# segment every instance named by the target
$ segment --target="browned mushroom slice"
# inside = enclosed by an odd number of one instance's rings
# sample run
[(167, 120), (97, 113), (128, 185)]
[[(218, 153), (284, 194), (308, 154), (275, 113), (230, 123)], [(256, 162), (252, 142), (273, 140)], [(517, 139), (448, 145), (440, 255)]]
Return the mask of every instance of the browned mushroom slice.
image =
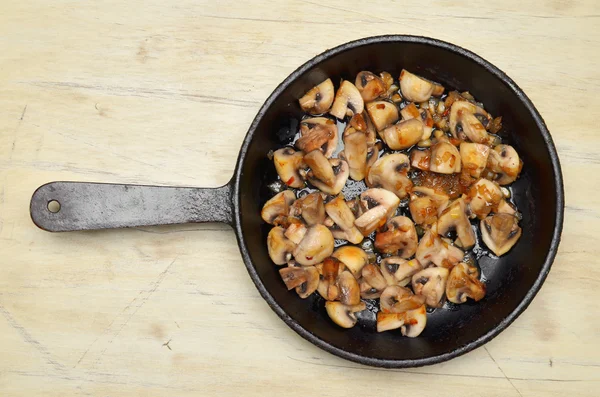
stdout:
[(408, 158), (405, 154), (397, 153), (382, 156), (377, 160), (369, 170), (366, 180), (367, 187), (381, 187), (392, 192), (400, 198), (406, 197), (408, 190), (412, 187), (412, 183), (407, 174), (410, 169), (410, 163)]
[(297, 262), (304, 266), (314, 265), (321, 262), (333, 253), (334, 245), (334, 240), (332, 235), (328, 228), (323, 225), (315, 225), (308, 228), (308, 230), (294, 251), (294, 257)]
[(413, 222), (408, 218), (404, 216), (397, 216), (386, 222), (387, 230), (382, 232), (377, 232), (374, 245), (381, 253), (394, 254), (406, 259), (412, 257), (415, 253), (417, 248), (418, 242), (417, 234)]
[(393, 150), (397, 150), (406, 149), (418, 143), (422, 138), (424, 131), (424, 125), (419, 119), (409, 119), (411, 120), (402, 121), (384, 129), (384, 130), (379, 133), (383, 141)]
[(414, 149), (410, 153), (410, 163), (411, 167), (425, 171), (429, 171), (431, 156), (431, 149), (422, 150)]
[(328, 159), (329, 162), (334, 175), (334, 181), (332, 185), (329, 184), (316, 177), (312, 169), (308, 172), (307, 177), (308, 181), (314, 186), (323, 192), (332, 195), (338, 195), (344, 187), (349, 175), (349, 168), (347, 162), (339, 159)]
[(286, 238), (284, 234), (285, 231), (282, 227), (278, 226), (271, 229), (267, 238), (267, 245), (270, 258), (277, 265), (282, 265), (287, 263), (292, 257), (292, 253), (297, 246), (290, 240)]
[(382, 291), (377, 289), (369, 284), (364, 278), (358, 279), (361, 292), (361, 298), (366, 299), (379, 299), (381, 295)]
[(479, 179), (476, 183), (471, 186), (468, 192), (467, 197), (471, 213), (480, 219), (485, 218), (492, 211), (497, 208), (503, 198), (503, 196), (499, 186), (495, 183), (486, 179)]
[(360, 198), (361, 206), (364, 211), (362, 215), (355, 220), (355, 225), (364, 236), (367, 236), (377, 228), (384, 225), (387, 220), (396, 210), (400, 202), (399, 198), (394, 194), (384, 189), (374, 188), (361, 193)]
[(441, 139), (432, 147), (431, 151), (430, 170), (437, 173), (448, 174), (457, 173), (461, 171), (461, 157), (457, 148), (445, 139)]
[(381, 96), (388, 99), (392, 99), (394, 96), (399, 97), (400, 100), (398, 102), (402, 101), (402, 99), (398, 93), (399, 89), (400, 89), (398, 85), (394, 84), (394, 80), (392, 75), (387, 72), (380, 73), (380, 77), (384, 83), (385, 87), (385, 93)]
[(290, 211), (290, 215), (303, 218), (307, 225), (311, 226), (317, 224), (322, 224), (325, 220), (325, 208), (322, 194), (318, 192), (314, 192), (296, 200), (291, 207)]
[(306, 277), (306, 281), (296, 287), (295, 289), (300, 298), (305, 299), (307, 298), (317, 290), (320, 280), (320, 276), (318, 270), (313, 266), (303, 267)]
[(521, 172), (523, 164), (519, 157), (518, 153), (516, 151), (512, 146), (500, 144), (496, 146), (494, 149), (490, 151), (487, 163), (487, 168), (496, 174), (495, 181), (501, 185), (506, 185), (515, 181)]
[(503, 199), (500, 202), (497, 206), (493, 211), (496, 213), (503, 213), (512, 215), (516, 215), (516, 210), (514, 206), (509, 202)]
[(451, 104), (449, 119), (449, 128), (454, 138), (457, 138), (465, 140), (466, 136), (464, 132), (464, 128), (459, 120), (460, 116), (469, 113), (473, 115), (486, 126), (491, 119), (491, 116), (483, 109), (465, 100), (456, 100)]
[(287, 238), (296, 244), (300, 243), (307, 231), (306, 226), (300, 221), (290, 223), (286, 230), (284, 234), (286, 238)]
[(325, 184), (329, 186), (333, 185), (335, 181), (335, 177), (334, 172), (332, 166), (329, 161), (320, 150), (314, 150), (304, 156), (304, 160), (310, 169), (312, 173), (312, 178), (316, 178)]
[(399, 118), (399, 114), (397, 106), (395, 104), (385, 101), (376, 101), (367, 104), (366, 107), (367, 112), (375, 127), (379, 131), (383, 130), (387, 127), (395, 123)]
[(373, 264), (368, 264), (362, 268), (361, 274), (363, 278), (371, 287), (377, 289), (375, 290), (383, 291), (388, 285), (379, 267)]
[(369, 118), (366, 114), (366, 112), (362, 112), (364, 113), (354, 115), (347, 124), (347, 126), (344, 132), (348, 135), (352, 134), (354, 132), (361, 132), (365, 134), (367, 138), (367, 144), (371, 145), (375, 144), (377, 138), (375, 128)]
[(363, 236), (354, 225), (355, 218), (354, 215), (343, 198), (343, 196), (339, 196), (329, 201), (325, 206), (325, 210), (330, 218), (333, 222), (332, 227), (332, 232), (336, 238), (339, 238), (347, 240), (353, 244), (358, 244), (363, 240)]
[(372, 73), (368, 71), (362, 71), (357, 74), (355, 84), (356, 87), (361, 94), (362, 97), (365, 102), (370, 102), (384, 94), (386, 90), (385, 82), (379, 77)]
[(287, 147), (275, 151), (273, 158), (276, 170), (282, 181), (287, 185), (294, 188), (300, 188), (304, 187), (304, 181), (299, 172), (300, 169), (303, 165), (303, 161), (304, 153), (300, 152), (296, 152), (293, 148)]
[[(399, 77), (401, 93), (407, 100), (415, 102), (423, 102), (429, 100), (435, 89), (437, 94), (441, 90), (431, 82), (421, 77), (411, 73), (403, 69)], [(442, 88), (442, 94), (443, 92), (443, 86)]]
[(417, 309), (409, 311), (404, 314), (405, 318), (404, 325), (400, 327), (402, 335), (409, 337), (416, 337), (420, 335), (424, 329), (426, 325), (427, 320), (426, 309), (425, 305), (423, 305)]
[(405, 313), (390, 313), (378, 312), (376, 318), (377, 332), (383, 332), (391, 330), (400, 328), (404, 325), (405, 317)]
[(332, 81), (329, 78), (311, 89), (301, 98), (299, 99), (299, 103), (303, 111), (313, 115), (320, 114), (327, 112), (332, 105), (335, 93)]
[(518, 219), (512, 215), (502, 213), (489, 216), (481, 221), (480, 226), (483, 241), (497, 256), (501, 256), (511, 249), (521, 236), (522, 230), (518, 225)]
[(489, 143), (490, 137), (486, 129), (477, 117), (472, 113), (467, 110), (459, 110), (457, 114), (458, 120), (456, 127), (457, 133), (460, 139), (465, 139), (465, 135), (472, 142), (483, 144)]
[(412, 286), (416, 295), (425, 298), (425, 303), (431, 307), (440, 307), (445, 293), (447, 278), (448, 280), (449, 270), (442, 267), (430, 267), (415, 274), (412, 278)]
[(423, 134), (421, 138), (421, 142), (422, 141), (428, 140), (431, 136), (433, 129), (434, 122), (431, 113), (428, 109), (418, 109), (414, 103), (410, 103), (410, 104), (402, 109), (401, 113), (403, 120), (417, 119), (421, 120), (424, 126), (423, 129)]
[(489, 153), (490, 150), (488, 146), (482, 144), (462, 142), (460, 145), (460, 154), (462, 162), (462, 167), (463, 175), (465, 175), (465, 180), (477, 180), (486, 166)]
[(450, 272), (446, 286), (446, 296), (450, 302), (458, 304), (466, 302), (467, 298), (470, 298), (476, 301), (481, 300), (485, 295), (486, 289), (485, 285), (479, 279), (479, 272), (477, 268), (466, 263), (462, 262), (455, 266)]
[(336, 249), (331, 256), (341, 261), (350, 271), (354, 276), (358, 278), (360, 276), (362, 268), (368, 263), (368, 257), (365, 251), (359, 247), (349, 245), (345, 245)]
[(340, 157), (348, 163), (349, 169), (349, 176), (354, 180), (359, 181), (365, 178), (367, 171), (367, 163), (368, 139), (366, 134), (361, 131), (357, 131), (352, 128), (348, 128), (343, 134), (344, 150), (340, 153)]
[(414, 186), (410, 198), (409, 207), (412, 218), (415, 223), (421, 225), (430, 225), (437, 222), (438, 209), (446, 206), (449, 199), (447, 195), (441, 194), (430, 188), (419, 186)]
[(380, 299), (380, 308), (383, 313), (402, 313), (419, 308), (425, 301), (425, 297), (414, 295), (410, 289), (396, 285), (386, 287), (386, 288), (382, 293)]
[(475, 233), (472, 228), (466, 212), (466, 205), (463, 198), (459, 198), (447, 206), (439, 215), (437, 225), (437, 234), (444, 235), (450, 231), (455, 230), (458, 237), (455, 243), (464, 249), (469, 249), (475, 245)]
[(289, 207), (294, 203), (295, 195), (293, 191), (289, 190), (286, 190), (277, 194), (266, 202), (261, 212), (261, 216), (264, 221), (270, 224), (279, 224), (284, 217), (286, 217), (289, 211)]
[(295, 144), (297, 148), (307, 153), (317, 150), (321, 151), (327, 158), (330, 158), (337, 148), (338, 138), (337, 126), (334, 120), (323, 117), (316, 117), (302, 120), (300, 124), (300, 129), (301, 137), (297, 140)]
[(299, 267), (286, 267), (280, 269), (279, 272), (285, 284), (287, 289), (290, 290), (295, 288), (306, 282), (308, 278), (306, 272), (303, 268)]
[(343, 80), (337, 92), (332, 106), (329, 113), (339, 119), (342, 119), (346, 116), (351, 116), (362, 113), (364, 109), (364, 102), (360, 92), (350, 81)]
[(439, 267), (451, 268), (462, 260), (464, 256), (464, 252), (460, 249), (450, 244), (446, 241), (441, 239), (435, 232), (428, 230), (421, 239), (417, 248), (416, 257), (417, 259), (423, 267), (427, 267), (432, 263)]
[(320, 274), (320, 281), (317, 290), (324, 299), (331, 301), (339, 299), (340, 292), (337, 283), (338, 276), (345, 271), (345, 267), (342, 262), (337, 259), (332, 257), (328, 257), (322, 263), (315, 266)]
[(355, 313), (361, 311), (366, 310), (366, 305), (363, 301), (357, 305), (351, 306), (347, 306), (340, 302), (335, 302), (327, 301), (325, 305), (326, 310), (330, 318), (339, 326), (343, 328), (351, 328), (357, 323), (357, 319)]
[(340, 302), (346, 305), (356, 305), (360, 303), (360, 288), (358, 283), (355, 277), (349, 271), (345, 271), (338, 275), (337, 281), (337, 285), (339, 290), (339, 298)]
[(394, 285), (407, 286), (411, 281), (411, 276), (422, 269), (422, 267), (417, 259), (410, 260), (408, 261), (396, 256), (391, 256), (382, 260), (381, 265), (381, 272), (388, 285)]

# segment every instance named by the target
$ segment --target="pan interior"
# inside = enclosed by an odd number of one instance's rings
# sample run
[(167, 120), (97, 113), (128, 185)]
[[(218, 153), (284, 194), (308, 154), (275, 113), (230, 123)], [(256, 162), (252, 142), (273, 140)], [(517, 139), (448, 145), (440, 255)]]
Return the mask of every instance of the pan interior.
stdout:
[[(304, 337), (338, 355), (376, 365), (393, 366), (421, 365), (443, 360), (474, 347), (505, 326), (506, 320), (524, 302), (529, 303), (536, 291), (536, 280), (547, 273), (556, 250), (555, 229), (560, 229), (562, 217), (562, 186), (554, 149), (543, 124), (522, 94), (483, 64), (445, 45), (437, 45), (430, 40), (374, 40), (352, 45), (319, 56), (290, 76), (271, 96), (255, 120), (240, 155), (237, 173), (239, 184), (237, 189), (238, 231), (243, 255), (251, 275), (268, 302), (283, 319)], [(288, 292), (267, 253), (266, 240), (270, 227), (261, 220), (260, 211), (270, 192), (267, 185), (276, 178), (274, 167), (267, 157), (268, 151), (280, 147), (290, 134), (294, 133), (303, 114), (297, 101), (307, 90), (330, 76), (337, 89), (341, 79), (353, 80), (357, 73), (363, 70), (376, 72), (387, 71), (397, 75), (403, 68), (447, 86), (472, 93), (493, 116), (503, 116), (503, 129), (500, 133), (504, 140), (514, 146), (525, 162), (521, 176), (512, 186), (514, 200), (524, 217), (520, 223), (523, 230), (522, 238), (508, 254), (498, 259), (483, 257), (479, 264), (486, 279), (487, 295), (478, 303), (469, 301), (450, 310), (438, 310), (428, 317), (426, 329), (417, 339), (402, 337), (399, 332), (377, 333), (369, 318), (350, 330), (341, 329), (328, 318), (321, 298), (315, 295), (304, 301), (293, 292)], [(447, 357), (427, 361), (440, 356)]]

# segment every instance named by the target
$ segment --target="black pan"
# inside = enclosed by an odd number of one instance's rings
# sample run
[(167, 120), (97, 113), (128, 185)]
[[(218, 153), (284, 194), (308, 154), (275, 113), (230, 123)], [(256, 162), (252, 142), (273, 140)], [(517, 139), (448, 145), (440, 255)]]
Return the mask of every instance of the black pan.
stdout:
[[(283, 321), (304, 338), (327, 351), (346, 359), (369, 365), (385, 367), (414, 367), (442, 362), (470, 351), (494, 338), (525, 310), (544, 282), (557, 251), (563, 222), (564, 193), (560, 164), (552, 139), (542, 118), (524, 92), (504, 73), (477, 55), (454, 45), (424, 37), (389, 35), (353, 41), (320, 54), (296, 70), (277, 87), (258, 112), (241, 147), (234, 176), (227, 185), (214, 189), (122, 185), (66, 182), (53, 182), (42, 186), (33, 194), (30, 210), (34, 224), (47, 231), (65, 231), (195, 222), (224, 222), (234, 227), (243, 259), (250, 275), (262, 296)], [(361, 70), (400, 72), (402, 67), (451, 88), (470, 91), (493, 115), (502, 115), (505, 139), (515, 146), (525, 163), (522, 175), (513, 185), (514, 199), (523, 215), (521, 223), (523, 235), (515, 247), (500, 259), (482, 258), (479, 263), (487, 281), (487, 296), (481, 302), (461, 304), (456, 310), (437, 310), (429, 315), (427, 327), (419, 338), (410, 339), (393, 332), (376, 334), (372, 313), (365, 315), (354, 329), (344, 330), (330, 322), (318, 295), (302, 301), (295, 293), (287, 291), (268, 255), (266, 241), (269, 228), (261, 219), (260, 210), (268, 196), (267, 184), (276, 177), (273, 165), (266, 155), (269, 150), (282, 146), (295, 131), (294, 119), (299, 120), (303, 116), (296, 100), (313, 86), (330, 76), (335, 83), (341, 78), (352, 79)], [(54, 200), (61, 204), (59, 212), (50, 212), (48, 203)]]

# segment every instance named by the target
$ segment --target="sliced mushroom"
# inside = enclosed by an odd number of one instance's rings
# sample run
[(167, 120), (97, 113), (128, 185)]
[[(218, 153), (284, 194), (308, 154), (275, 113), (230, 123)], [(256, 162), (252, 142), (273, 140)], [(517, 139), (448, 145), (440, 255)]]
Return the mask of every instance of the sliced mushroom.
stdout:
[(441, 239), (434, 231), (430, 230), (424, 234), (419, 243), (416, 254), (416, 258), (423, 267), (427, 267), (432, 263), (440, 267), (451, 268), (458, 263), (463, 260), (464, 252), (460, 249), (450, 244), (446, 241)]
[(440, 307), (444, 296), (446, 288), (446, 284), (449, 273), (448, 269), (441, 267), (430, 267), (415, 274), (412, 278), (412, 286), (414, 291), (417, 296), (421, 296), (425, 298), (425, 303), (431, 307)]
[[(354, 130), (353, 127), (345, 131), (343, 135), (344, 149), (340, 154), (340, 158), (344, 159), (348, 163), (349, 169), (349, 176), (354, 180), (359, 181), (365, 178), (367, 171), (367, 150), (368, 152), (367, 135), (363, 132)], [(347, 133), (350, 131), (354, 131), (355, 132)]]
[[(465, 100), (456, 100), (451, 104), (449, 119), (449, 128), (454, 138), (465, 139), (466, 137), (463, 131), (463, 125), (459, 126), (460, 122), (459, 118), (459, 114), (471, 113), (481, 122), (486, 125), (491, 120), (491, 116), (483, 109)], [(460, 96), (457, 92), (456, 95)]]
[(393, 150), (397, 150), (406, 149), (418, 143), (421, 139), (424, 133), (424, 125), (419, 119), (409, 119), (411, 120), (402, 121), (384, 129), (380, 134), (383, 141)]
[(458, 304), (466, 302), (467, 298), (470, 298), (476, 301), (480, 300), (485, 296), (486, 290), (485, 284), (482, 283), (479, 279), (479, 272), (477, 268), (466, 263), (462, 262), (455, 266), (450, 272), (446, 286), (446, 296), (450, 302)]
[[(443, 93), (443, 86), (440, 94), (440, 88), (433, 83), (421, 77), (411, 73), (403, 69), (401, 72), (399, 79), (401, 92), (405, 99), (415, 102), (423, 102), (429, 100), (435, 89), (436, 93), (440, 95)], [(439, 84), (436, 85), (441, 87)]]
[(289, 225), (284, 234), (286, 238), (287, 238), (296, 244), (300, 243), (307, 231), (306, 227), (303, 223), (299, 222), (294, 222)]
[(314, 265), (321, 262), (333, 253), (334, 245), (334, 240), (332, 234), (326, 226), (322, 225), (315, 225), (310, 227), (309, 228), (304, 237), (294, 250), (294, 257), (297, 262), (304, 266)]
[(282, 148), (274, 152), (273, 158), (276, 170), (279, 176), (284, 183), (290, 187), (296, 188), (300, 188), (304, 187), (304, 181), (299, 172), (300, 169), (303, 165), (303, 161), (304, 153), (300, 152), (296, 152), (293, 148), (288, 147)]
[(299, 267), (286, 267), (280, 269), (279, 272), (288, 290), (294, 289), (307, 281), (308, 277), (307, 272), (303, 268)]
[(509, 202), (503, 199), (500, 202), (494, 210), (495, 213), (503, 213), (512, 215), (516, 215), (516, 210), (514, 206)]
[(462, 168), (463, 174), (471, 180), (477, 180), (486, 166), (489, 153), (490, 150), (488, 146), (482, 144), (462, 142), (460, 145), (460, 154), (462, 162)]
[(303, 111), (315, 115), (327, 112), (332, 105), (335, 93), (332, 81), (329, 78), (311, 89), (301, 98), (299, 99), (299, 103)]
[(272, 225), (279, 224), (284, 217), (286, 217), (289, 211), (289, 207), (293, 204), (296, 198), (294, 192), (290, 190), (286, 190), (277, 194), (266, 202), (261, 212), (261, 216), (264, 221)]
[(351, 115), (362, 113), (364, 109), (364, 102), (360, 92), (350, 81), (343, 80), (337, 92), (332, 106), (329, 113), (339, 119), (342, 119), (346, 116), (353, 116)]
[(307, 153), (317, 150), (321, 151), (327, 158), (330, 158), (337, 148), (338, 140), (338, 135), (336, 122), (331, 119), (323, 117), (316, 117), (302, 120), (300, 124), (300, 129), (301, 137), (297, 140), (295, 144), (297, 148)]
[(378, 312), (376, 318), (377, 332), (383, 332), (391, 330), (400, 328), (404, 325), (405, 317), (405, 313), (390, 313)]
[(427, 321), (426, 308), (424, 304), (420, 308), (406, 312), (404, 324), (401, 328), (402, 335), (409, 337), (416, 337), (420, 335), (424, 329)]
[(429, 171), (431, 156), (431, 149), (422, 150), (414, 149), (410, 153), (410, 165), (414, 168), (419, 169), (425, 171)]
[(448, 174), (457, 173), (461, 171), (461, 157), (457, 148), (445, 139), (441, 138), (432, 148), (431, 151), (430, 170), (437, 173)]
[(386, 87), (384, 81), (379, 77), (372, 73), (368, 71), (362, 71), (357, 74), (355, 82), (355, 86), (361, 94), (362, 97), (365, 102), (370, 102), (384, 94), (386, 91)]
[(292, 258), (292, 251), (293, 253), (297, 245), (285, 237), (283, 227), (277, 226), (270, 230), (267, 239), (267, 245), (270, 258), (277, 265), (283, 265)]
[(417, 234), (413, 223), (408, 217), (402, 216), (397, 216), (386, 222), (387, 230), (382, 232), (377, 232), (374, 245), (381, 253), (394, 254), (406, 259), (412, 257), (415, 253), (417, 248), (418, 242)]
[(377, 160), (369, 170), (366, 180), (367, 187), (381, 187), (394, 193), (398, 198), (402, 198), (406, 197), (408, 191), (412, 187), (412, 183), (408, 176), (408, 172), (410, 169), (410, 163), (409, 159), (405, 154), (399, 153), (395, 153), (382, 156)]
[(515, 181), (519, 175), (522, 169), (523, 163), (520, 159), (518, 154), (512, 146), (502, 144), (497, 146), (491, 151), (490, 151), (487, 163), (487, 168), (496, 174), (495, 181), (501, 185), (506, 185)]
[(408, 261), (396, 256), (391, 256), (382, 260), (381, 267), (382, 274), (388, 285), (396, 285), (405, 286), (409, 284), (413, 275), (422, 269), (420, 262), (416, 259), (410, 260)]
[(337, 285), (339, 290), (339, 298), (340, 302), (346, 305), (356, 305), (360, 303), (360, 288), (358, 283), (355, 277), (348, 271), (344, 271), (338, 275), (337, 281)]
[(349, 169), (348, 165), (345, 161), (338, 159), (328, 159), (329, 162), (334, 175), (334, 181), (331, 186), (318, 178), (317, 178), (312, 170), (308, 172), (307, 177), (308, 181), (314, 186), (323, 192), (332, 195), (338, 195), (344, 187), (349, 175)]
[(410, 289), (396, 285), (386, 287), (386, 288), (382, 293), (380, 299), (380, 307), (382, 312), (387, 313), (403, 313), (407, 311), (416, 309), (425, 303), (425, 297), (414, 295)]
[(366, 107), (367, 112), (375, 127), (379, 131), (383, 130), (387, 127), (395, 123), (399, 118), (399, 114), (397, 106), (395, 104), (385, 101), (376, 101), (367, 104)]
[(401, 113), (403, 120), (418, 119), (422, 121), (423, 125), (423, 134), (420, 141), (424, 141), (430, 138), (433, 130), (434, 123), (431, 112), (427, 109), (422, 108), (418, 109), (414, 103), (411, 103), (405, 107), (401, 111)]
[(332, 257), (328, 257), (322, 262), (324, 263), (315, 266), (321, 275), (319, 284), (317, 290), (324, 299), (331, 301), (339, 299), (340, 292), (337, 283), (338, 276), (345, 271), (345, 267), (342, 262), (337, 259)]
[(366, 310), (366, 305), (363, 301), (357, 305), (353, 306), (347, 306), (340, 302), (336, 302), (328, 301), (325, 305), (326, 310), (330, 318), (339, 326), (343, 328), (351, 328), (357, 323), (357, 319), (355, 313), (361, 311)]
[(306, 277), (306, 281), (296, 287), (295, 289), (300, 298), (305, 299), (307, 298), (317, 290), (320, 280), (320, 276), (318, 270), (313, 266), (303, 267)]
[(456, 127), (457, 134), (460, 139), (465, 139), (465, 135), (472, 142), (483, 144), (489, 143), (490, 138), (486, 129), (476, 116), (467, 109), (457, 111), (458, 121)]
[(437, 229), (437, 234), (444, 235), (450, 231), (455, 229), (457, 236), (456, 244), (465, 249), (469, 249), (475, 245), (476, 239), (475, 233), (472, 228), (466, 212), (466, 205), (463, 198), (459, 198), (454, 201), (445, 208), (438, 216)]
[(500, 204), (503, 199), (503, 195), (499, 186), (493, 182), (482, 178), (470, 187), (467, 197), (471, 213), (479, 219), (483, 219)]
[(312, 177), (317, 179), (329, 186), (333, 185), (335, 181), (335, 177), (334, 172), (332, 166), (329, 161), (321, 151), (317, 150), (313, 150), (304, 156), (304, 160), (310, 169)]
[(311, 226), (317, 224), (322, 224), (325, 220), (325, 208), (322, 194), (318, 192), (314, 192), (296, 200), (291, 207), (290, 211), (290, 215), (303, 218), (307, 225)]
[(377, 138), (375, 128), (369, 118), (366, 114), (366, 112), (362, 112), (364, 113), (354, 115), (347, 124), (347, 126), (344, 132), (348, 135), (352, 133), (357, 131), (362, 132), (366, 135), (367, 139), (367, 144), (371, 145), (375, 144)]
[(358, 278), (360, 276), (362, 268), (368, 263), (368, 257), (365, 251), (359, 247), (350, 245), (338, 247), (331, 256), (341, 261), (350, 271), (354, 276)]
[(368, 264), (362, 268), (361, 274), (364, 280), (373, 288), (379, 291), (383, 291), (388, 285), (388, 284), (381, 271), (379, 267), (373, 264)]
[(522, 230), (518, 225), (518, 219), (513, 215), (501, 213), (489, 216), (481, 221), (480, 226), (482, 234), (482, 238), (487, 247), (491, 249), (497, 256), (501, 256), (511, 249), (521, 236)]
[(409, 205), (410, 212), (413, 220), (416, 224), (422, 224), (429, 225), (435, 223), (437, 220), (438, 209), (446, 206), (449, 199), (448, 195), (441, 194), (430, 188), (419, 186), (415, 186), (412, 190)]
[(343, 198), (339, 196), (325, 204), (325, 210), (333, 222), (331, 229), (334, 237), (344, 239), (353, 244), (357, 244), (361, 242), (364, 237), (354, 225), (355, 218), (354, 215)]
[(366, 299), (376, 299), (380, 298), (382, 291), (372, 286), (363, 278), (362, 278), (360, 279), (359, 280), (359, 284), (361, 292), (361, 298)]
[(360, 194), (361, 207), (365, 210), (363, 214), (355, 220), (355, 225), (364, 236), (366, 236), (373, 232), (378, 227), (383, 226), (389, 217), (394, 213), (398, 206), (400, 201), (396, 195), (386, 190), (378, 188), (371, 188)]

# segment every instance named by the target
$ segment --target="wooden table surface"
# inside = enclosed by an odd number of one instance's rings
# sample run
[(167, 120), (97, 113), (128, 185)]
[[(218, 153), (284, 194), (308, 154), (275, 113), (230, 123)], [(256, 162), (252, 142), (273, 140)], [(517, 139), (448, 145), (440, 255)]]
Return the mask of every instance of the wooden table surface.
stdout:
[[(404, 393), (422, 396), (598, 396), (600, 384), (600, 262), (600, 183), (600, 111), (600, 8), (595, 0), (505, 1), (493, 6), (487, 1), (448, 1), (399, 3), (388, 1), (253, 1), (117, 1), (95, 2), (33, 0), (0, 4), (0, 395), (5, 396), (157, 396), (320, 395)], [(31, 223), (28, 208), (31, 193), (40, 185), (55, 179), (169, 185), (217, 186), (227, 182), (233, 171), (238, 149), (252, 120), (267, 95), (295, 68), (318, 53), (349, 40), (386, 33), (426, 34), (473, 50), (509, 74), (529, 95), (547, 122), (561, 157), (566, 189), (565, 225), (559, 252), (546, 283), (527, 311), (493, 341), (462, 357), (435, 366), (404, 370), (379, 370), (345, 361), (316, 348), (289, 329), (260, 297), (243, 266), (232, 229), (219, 225), (197, 225), (59, 234), (44, 233)]]

